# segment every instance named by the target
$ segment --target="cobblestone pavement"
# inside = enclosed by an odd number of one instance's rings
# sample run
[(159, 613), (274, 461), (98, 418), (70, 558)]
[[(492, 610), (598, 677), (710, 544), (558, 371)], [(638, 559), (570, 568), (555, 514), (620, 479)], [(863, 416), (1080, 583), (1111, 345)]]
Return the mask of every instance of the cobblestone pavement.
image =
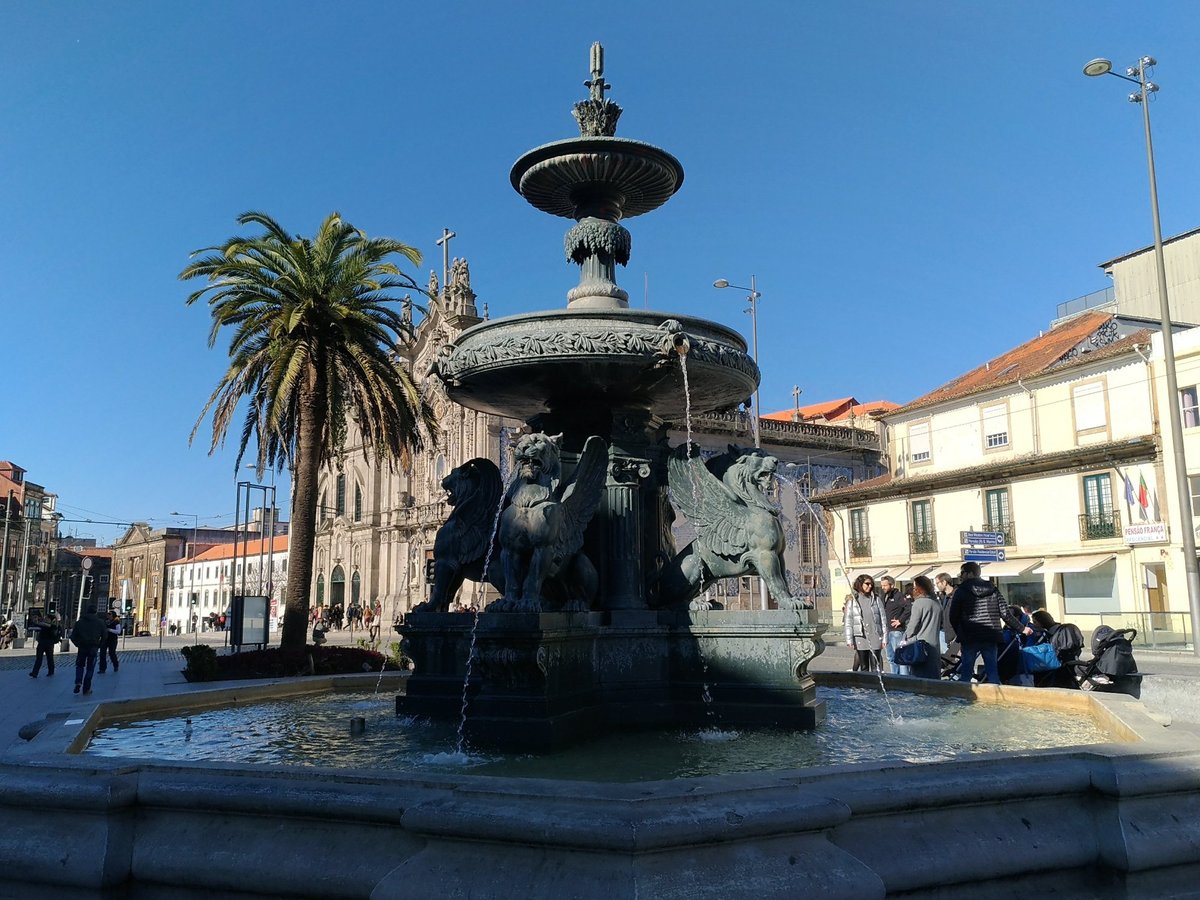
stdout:
[[(126, 661), (133, 663), (166, 661), (172, 659), (179, 659), (181, 669), (185, 663), (178, 648), (160, 648), (122, 651), (118, 650), (118, 661), (122, 663)], [(32, 668), (34, 654), (31, 652), (18, 655), (0, 657), (0, 671), (11, 671)], [(67, 665), (74, 666), (75, 650), (55, 652), (56, 666)]]

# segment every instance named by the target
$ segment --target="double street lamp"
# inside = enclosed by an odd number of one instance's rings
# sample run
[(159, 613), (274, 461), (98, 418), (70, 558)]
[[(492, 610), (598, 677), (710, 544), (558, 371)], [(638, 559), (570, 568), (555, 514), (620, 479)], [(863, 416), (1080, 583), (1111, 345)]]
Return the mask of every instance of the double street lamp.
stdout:
[(1092, 59), (1083, 68), (1084, 74), (1091, 77), (1111, 75), (1136, 85), (1139, 89), (1129, 95), (1130, 102), (1140, 103), (1142, 108), (1149, 181), (1149, 187), (1154, 236), (1154, 244), (1167, 391), (1167, 405), (1171, 426), (1171, 448), (1174, 460), (1177, 496), (1180, 513), (1179, 525), (1183, 545), (1184, 565), (1191, 619), (1193, 652), (1200, 657), (1200, 576), (1182, 431), (1182, 422), (1162, 238), (1149, 109), (1150, 95), (1158, 91), (1158, 85), (1148, 80), (1146, 71), (1157, 63), (1153, 57), (1146, 56), (1141, 58), (1122, 75), (1114, 71), (1110, 60), (1102, 58)]
[[(752, 325), (752, 351), (755, 364), (759, 366), (759, 358), (757, 332), (757, 303), (761, 295), (756, 289), (756, 277), (751, 275), (751, 286), (747, 288), (731, 284), (728, 280), (722, 278), (714, 281), (713, 286), (718, 289), (731, 288), (748, 292), (749, 307), (747, 311), (751, 315)], [(754, 444), (757, 449), (761, 446), (759, 417), (761, 413), (759, 385), (756, 385), (753, 401), (752, 424)]]

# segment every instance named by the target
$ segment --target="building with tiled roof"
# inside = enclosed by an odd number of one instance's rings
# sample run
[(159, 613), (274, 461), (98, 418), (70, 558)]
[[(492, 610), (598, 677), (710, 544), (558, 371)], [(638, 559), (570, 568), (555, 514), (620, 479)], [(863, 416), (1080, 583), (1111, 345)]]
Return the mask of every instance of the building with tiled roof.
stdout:
[(197, 553), (166, 564), (165, 614), (168, 628), (173, 631), (209, 630), (214, 618), (230, 609), (233, 594), (268, 597), (272, 633), (277, 630), (280, 605), (286, 592), (289, 538), (285, 535), (263, 540), (251, 534), (240, 536), (236, 543), (219, 544), (202, 549)]
[(883, 399), (864, 403), (851, 396), (765, 414), (760, 418), (770, 421), (851, 424), (873, 430), (875, 418), (884, 413), (897, 408), (898, 404)]
[[(1154, 368), (1154, 334), (1143, 321), (1099, 310), (1088, 310), (880, 417), (886, 429), (888, 472), (876, 478), (823, 493), (816, 498), (830, 511), (831, 538), (842, 556), (834, 571), (845, 586), (860, 573), (887, 574), (905, 582), (919, 574), (957, 573), (965, 554), (977, 558), (1010, 602), (1026, 601), (1088, 631), (1102, 623), (1120, 627), (1154, 612), (1161, 642), (1182, 642), (1187, 596), (1177, 540), (1172, 544), (1167, 484), (1158, 413), (1167, 399)], [(1200, 443), (1200, 414), (1194, 414)]]

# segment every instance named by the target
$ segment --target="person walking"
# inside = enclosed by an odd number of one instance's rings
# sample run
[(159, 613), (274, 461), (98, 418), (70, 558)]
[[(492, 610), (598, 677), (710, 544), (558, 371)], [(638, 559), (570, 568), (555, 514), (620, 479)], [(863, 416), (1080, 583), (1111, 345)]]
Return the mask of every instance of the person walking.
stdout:
[(899, 646), (904, 646), (920, 641), (926, 643), (926, 657), (924, 662), (915, 664), (910, 667), (911, 674), (917, 677), (938, 680), (940, 675), (939, 635), (940, 637), (942, 611), (939, 603), (934, 597), (934, 585), (927, 576), (917, 576), (913, 581), (912, 589), (913, 601), (903, 640)]
[(77, 649), (74, 693), (90, 694), (98, 652), (104, 643), (107, 632), (105, 622), (98, 616), (95, 605), (89, 605), (84, 615), (74, 625), (71, 632), (71, 640)]
[(943, 572), (934, 577), (936, 590), (935, 597), (941, 610), (941, 652), (952, 655), (959, 655), (961, 651), (961, 646), (949, 618), (949, 605), (955, 586), (953, 577), (949, 573)]
[(895, 580), (890, 575), (884, 575), (879, 582), (882, 593), (881, 600), (883, 604), (887, 628), (886, 637), (886, 645), (887, 657), (893, 674), (910, 675), (910, 666), (897, 664), (894, 657), (895, 649), (905, 638), (907, 626), (911, 612), (912, 601), (901, 592), (896, 586)]
[(861, 671), (882, 671), (881, 653), (886, 627), (883, 605), (874, 591), (874, 582), (872, 576), (860, 575), (853, 584), (854, 594), (846, 605), (844, 611), (844, 635), (846, 646), (856, 653)]
[(53, 613), (49, 613), (41, 620), (36, 640), (35, 661), (30, 677), (37, 678), (44, 658), (47, 668), (47, 677), (53, 676), (55, 671), (55, 647), (60, 640), (62, 634), (57, 622), (57, 616)]
[(107, 664), (110, 658), (114, 672), (119, 671), (119, 664), (116, 652), (119, 638), (122, 632), (122, 627), (119, 616), (115, 610), (111, 610), (105, 623), (106, 631), (104, 642), (99, 654), (99, 673), (104, 674), (107, 668)]

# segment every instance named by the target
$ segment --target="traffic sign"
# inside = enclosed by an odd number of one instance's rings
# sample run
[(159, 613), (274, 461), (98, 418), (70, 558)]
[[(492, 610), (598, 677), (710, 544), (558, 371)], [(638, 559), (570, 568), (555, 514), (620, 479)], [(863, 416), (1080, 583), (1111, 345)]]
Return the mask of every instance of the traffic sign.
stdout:
[(1003, 549), (977, 549), (963, 548), (962, 557), (963, 561), (986, 562), (1004, 562), (1006, 559), (1006, 551)]
[(1005, 545), (1005, 536), (1003, 532), (993, 531), (962, 531), (960, 534), (960, 543), (966, 545), (974, 545), (988, 547), (1001, 547)]

